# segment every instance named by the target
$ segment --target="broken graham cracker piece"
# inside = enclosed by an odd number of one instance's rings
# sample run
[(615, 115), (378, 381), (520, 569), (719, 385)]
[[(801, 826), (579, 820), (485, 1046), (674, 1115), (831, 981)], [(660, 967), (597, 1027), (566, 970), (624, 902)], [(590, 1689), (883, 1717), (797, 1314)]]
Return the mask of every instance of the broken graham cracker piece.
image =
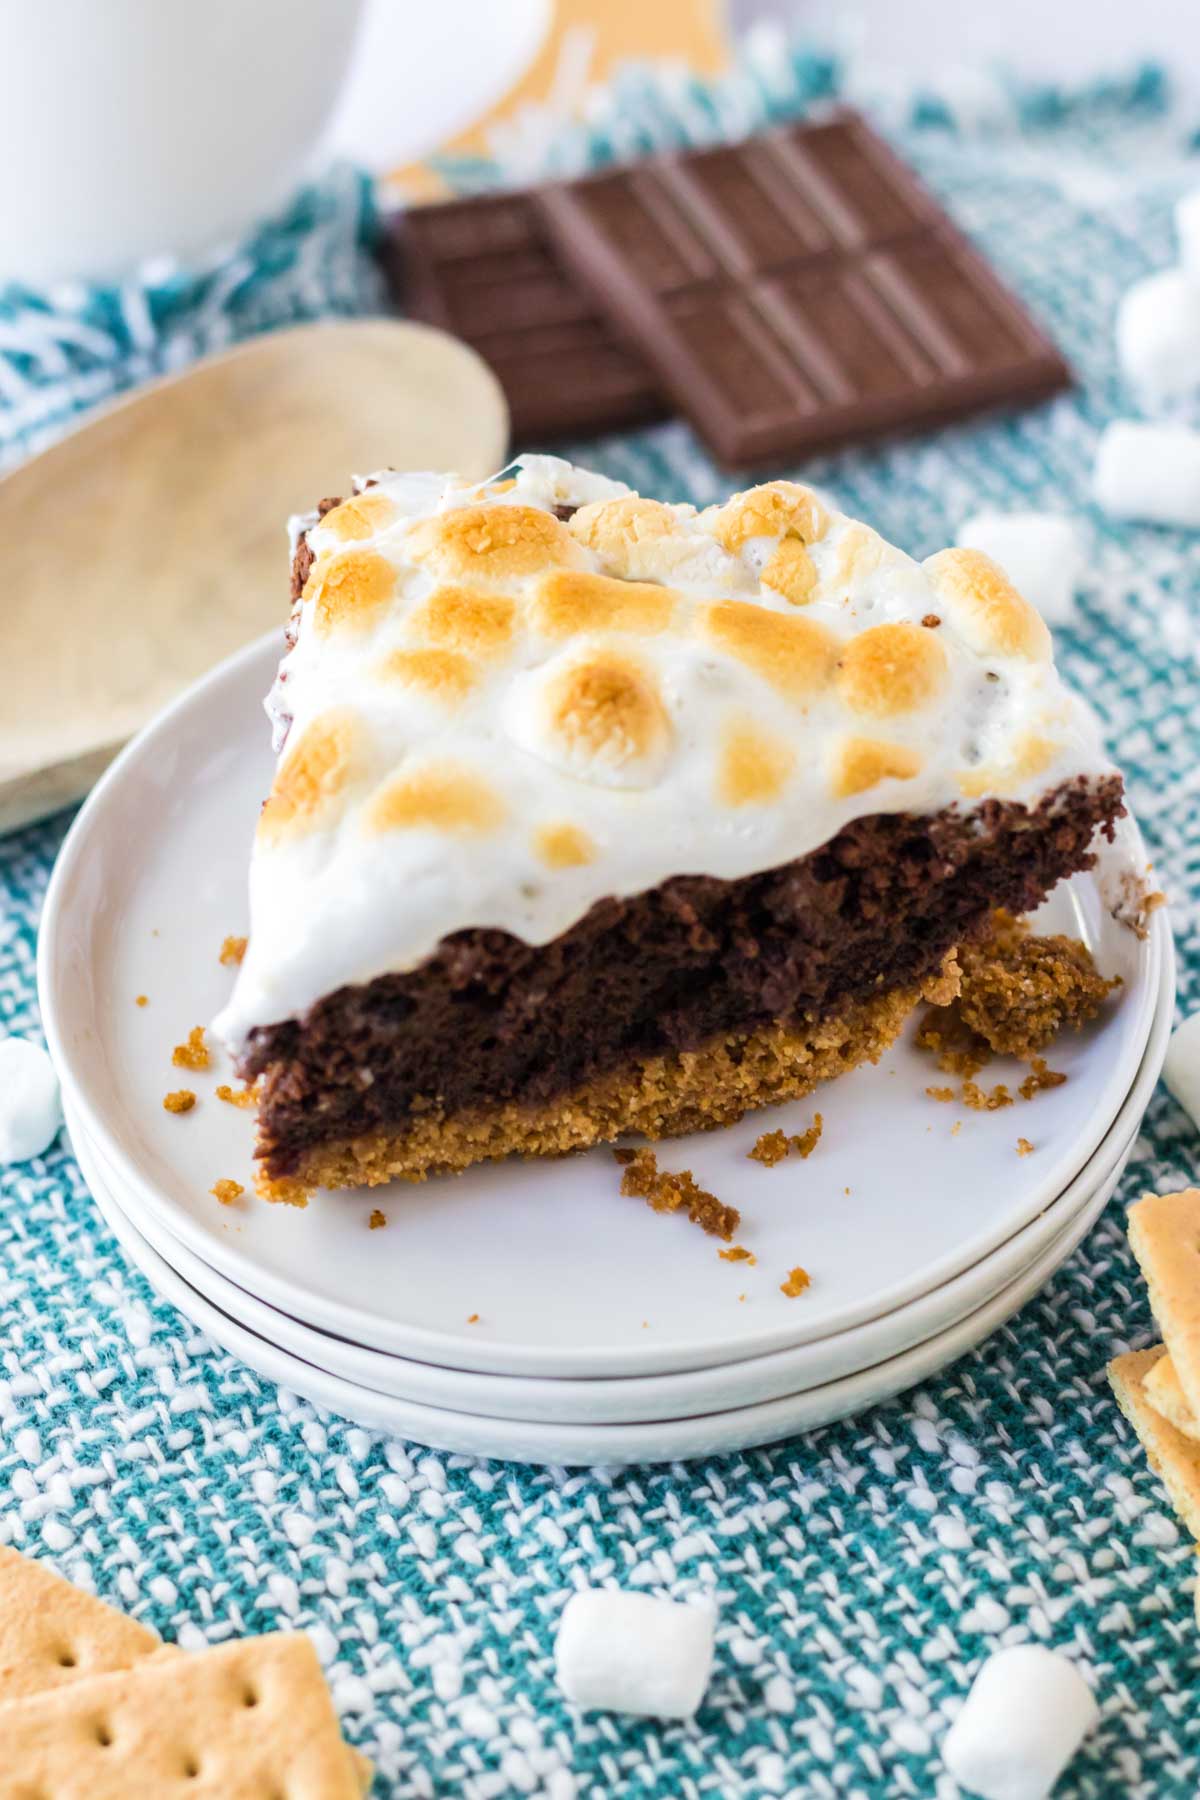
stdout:
[(304, 1634), (273, 1634), (235, 1641), (203, 1652), (148, 1658), (132, 1669), (102, 1674), (0, 1706), (0, 1800), (24, 1800), (35, 1793), (56, 1800), (168, 1800), (175, 1795), (204, 1800), (359, 1800), (359, 1774), (341, 1739), (338, 1719), (312, 1643)]
[(1176, 1193), (1145, 1196), (1128, 1209), (1128, 1238), (1147, 1285), (1150, 1304), (1192, 1416), (1200, 1419), (1200, 1189), (1190, 1188)]
[(155, 1632), (62, 1578), (46, 1564), (0, 1545), (0, 1703), (77, 1681), (93, 1674), (132, 1667), (133, 1663), (164, 1648)]
[(707, 1233), (730, 1242), (740, 1223), (740, 1214), (738, 1210), (719, 1201), (716, 1196), (699, 1187), (690, 1170), (672, 1172), (658, 1169), (655, 1153), (648, 1149), (641, 1149), (631, 1154), (625, 1151), (615, 1151), (614, 1156), (625, 1168), (620, 1190), (623, 1195), (645, 1199), (654, 1212), (685, 1211), (689, 1219)]
[[(165, 1645), (155, 1632), (104, 1601), (74, 1586), (46, 1563), (0, 1545), (0, 1712), (6, 1703), (113, 1672), (127, 1670), (149, 1657), (184, 1655), (173, 1646)], [(370, 1760), (349, 1746), (343, 1746), (361, 1794), (369, 1792), (374, 1772)]]
[(1200, 1441), (1200, 1427), (1188, 1404), (1169, 1352), (1165, 1352), (1144, 1377), (1143, 1385), (1147, 1399), (1160, 1416), (1188, 1438)]
[[(1035, 1074), (1051, 1075), (1038, 1055), (1063, 1029), (1076, 1029), (1093, 1018), (1120, 981), (1106, 979), (1097, 973), (1091, 953), (1081, 941), (1062, 936), (1042, 936), (1003, 909), (996, 909), (984, 934), (960, 947), (961, 990), (950, 1006), (929, 1007), (921, 1019), (916, 1038), (917, 1046), (934, 1053), (939, 1071), (971, 1079), (996, 1055), (1014, 1055), (1033, 1064)], [(1043, 1088), (1058, 1085), (1064, 1076), (1023, 1083), (1020, 1097), (1028, 1099)]]
[(211, 1054), (205, 1043), (205, 1027), (197, 1025), (191, 1029), (185, 1042), (174, 1047), (171, 1059), (173, 1065), (195, 1071), (209, 1068), (211, 1061)]
[(1171, 1504), (1192, 1537), (1200, 1540), (1200, 1444), (1186, 1437), (1154, 1409), (1145, 1390), (1145, 1378), (1165, 1353), (1161, 1344), (1119, 1356), (1108, 1365), (1107, 1375), (1118, 1405), (1133, 1428), (1146, 1453), (1149, 1464), (1162, 1481)]
[(807, 1160), (820, 1140), (823, 1129), (823, 1116), (819, 1112), (814, 1115), (813, 1123), (802, 1133), (789, 1136), (780, 1129), (762, 1134), (748, 1153), (748, 1159), (756, 1161), (769, 1168), (775, 1166), (795, 1150), (802, 1160)]
[(790, 1143), (787, 1135), (780, 1128), (760, 1135), (748, 1153), (748, 1159), (756, 1161), (769, 1168), (774, 1167), (788, 1156)]
[(985, 1090), (972, 1080), (966, 1080), (963, 1084), (961, 1097), (962, 1103), (972, 1110), (981, 1111), (996, 1111), (1013, 1104), (1013, 1098), (1006, 1085), (1000, 1084), (990, 1090)]
[(1023, 1079), (1017, 1090), (1021, 1098), (1026, 1101), (1032, 1100), (1038, 1092), (1049, 1091), (1065, 1083), (1069, 1077), (1064, 1073), (1051, 1070), (1041, 1056), (1034, 1056), (1031, 1065), (1031, 1073)]
[(236, 1090), (228, 1084), (218, 1084), (215, 1091), (218, 1100), (236, 1107), (246, 1109), (255, 1107), (258, 1102), (258, 1095), (255, 1086), (245, 1086)]
[(812, 1123), (802, 1134), (795, 1135), (789, 1140), (802, 1160), (806, 1160), (813, 1152), (820, 1140), (823, 1130), (823, 1116), (819, 1112), (814, 1115)]
[(1090, 951), (1082, 941), (1062, 935), (1041, 935), (1003, 909), (995, 910), (986, 935), (959, 948), (962, 983), (957, 1005), (962, 1021), (998, 1054), (1012, 1054), (1027, 1060), (1032, 1053), (1043, 1049), (1064, 1029), (1076, 1029), (1096, 1016), (1108, 996), (1121, 982), (1100, 977)]

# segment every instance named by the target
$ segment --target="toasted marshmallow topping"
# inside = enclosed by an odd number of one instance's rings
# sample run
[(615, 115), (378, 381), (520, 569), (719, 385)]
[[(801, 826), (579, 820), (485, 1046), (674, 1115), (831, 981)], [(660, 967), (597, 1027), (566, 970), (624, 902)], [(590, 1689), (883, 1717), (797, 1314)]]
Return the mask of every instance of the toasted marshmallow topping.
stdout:
[(322, 518), (297, 520), (315, 559), (293, 620), (296, 636), (268, 702), (281, 755), (251, 863), (251, 937), (232, 998), (215, 1028), (235, 1052), (253, 1028), (299, 1015), (335, 988), (418, 966), (447, 934), (470, 927), (499, 927), (533, 944), (553, 940), (604, 896), (637, 894), (679, 873), (739, 878), (806, 855), (864, 813), (972, 808), (992, 795), (1032, 803), (1063, 780), (1107, 770), (1092, 715), (1058, 680), (1043, 620), (977, 550), (947, 549), (921, 565), (794, 482), (770, 482), (704, 511), (642, 499), (611, 481), (549, 457), (527, 457), (509, 477), (470, 487), (446, 476), (384, 474)]

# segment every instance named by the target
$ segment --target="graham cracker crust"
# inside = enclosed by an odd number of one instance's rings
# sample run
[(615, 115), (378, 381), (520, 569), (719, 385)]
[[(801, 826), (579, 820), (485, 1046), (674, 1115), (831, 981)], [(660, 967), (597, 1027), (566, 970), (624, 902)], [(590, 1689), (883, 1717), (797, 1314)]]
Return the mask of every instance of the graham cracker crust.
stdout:
[(676, 1052), (639, 1059), (538, 1106), (510, 1103), (449, 1113), (431, 1107), (395, 1130), (380, 1130), (310, 1149), (295, 1171), (294, 1180), (305, 1188), (374, 1186), (398, 1179), (415, 1182), (511, 1155), (559, 1156), (634, 1132), (652, 1140), (729, 1125), (753, 1109), (801, 1097), (864, 1062), (876, 1062), (896, 1038), (921, 997), (944, 1004), (958, 992), (958, 966), (952, 953), (937, 976), (919, 988), (892, 989), (855, 1004), (840, 1017), (816, 1020), (800, 1029), (773, 1024), (747, 1034), (726, 1035), (692, 1052)]

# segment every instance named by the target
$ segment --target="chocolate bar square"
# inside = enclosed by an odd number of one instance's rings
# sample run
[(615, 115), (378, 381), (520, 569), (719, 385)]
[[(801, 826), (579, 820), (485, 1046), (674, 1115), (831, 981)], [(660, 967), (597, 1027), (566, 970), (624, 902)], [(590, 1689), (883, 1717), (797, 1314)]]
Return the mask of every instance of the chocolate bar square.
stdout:
[(640, 350), (663, 387), (725, 465), (736, 466), (798, 456), (887, 432), (937, 424), (996, 403), (1025, 404), (1068, 385), (1071, 374), (1059, 352), (913, 174), (857, 114), (842, 112), (822, 122), (791, 125), (729, 147), (664, 156), (533, 194), (562, 260)]
[(509, 403), (514, 448), (534, 447), (559, 437), (635, 428), (668, 410), (658, 385), (638, 351), (624, 339), (554, 249), (532, 194), (497, 193), (418, 207), (396, 216), (385, 241), (383, 260), (392, 286), (409, 315), (453, 332), (477, 349), (497, 375)]

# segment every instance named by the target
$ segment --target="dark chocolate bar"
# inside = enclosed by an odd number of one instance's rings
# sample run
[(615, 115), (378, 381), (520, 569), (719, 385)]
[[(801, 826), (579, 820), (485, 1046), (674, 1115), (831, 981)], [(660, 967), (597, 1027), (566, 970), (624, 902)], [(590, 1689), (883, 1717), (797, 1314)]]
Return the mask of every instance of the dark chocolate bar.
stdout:
[(663, 415), (669, 408), (639, 352), (624, 339), (555, 252), (532, 194), (503, 193), (417, 207), (397, 217), (385, 242), (384, 261), (392, 285), (406, 313), (455, 333), (478, 350), (497, 375), (509, 402), (514, 448), (530, 447), (563, 436), (632, 428)]
[(1068, 385), (1071, 373), (1058, 351), (912, 173), (858, 115), (842, 112), (823, 122), (792, 125), (728, 147), (664, 156), (533, 194), (564, 262), (641, 351), (663, 388), (727, 466), (787, 459), (886, 432), (941, 423), (992, 404), (1025, 404)]

